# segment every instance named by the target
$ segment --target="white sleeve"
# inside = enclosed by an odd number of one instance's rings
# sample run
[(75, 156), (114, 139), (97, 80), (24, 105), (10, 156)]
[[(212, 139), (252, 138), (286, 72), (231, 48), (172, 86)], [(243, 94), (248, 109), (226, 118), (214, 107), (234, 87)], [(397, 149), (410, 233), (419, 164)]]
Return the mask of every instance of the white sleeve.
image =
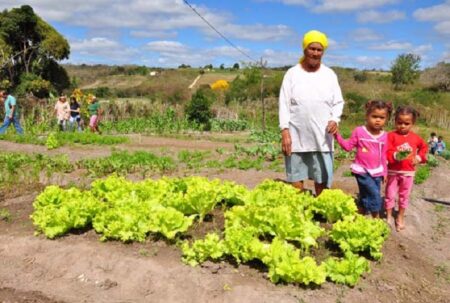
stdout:
[(344, 104), (344, 100), (343, 98), (341, 89), (336, 75), (334, 73), (333, 93), (333, 97), (332, 116), (330, 120), (339, 123), (343, 110)]
[(287, 72), (284, 77), (280, 91), (279, 98), (279, 126), (281, 130), (284, 129), (289, 128), (290, 116), (290, 110), (291, 88), (291, 79), (290, 74), (291, 73)]

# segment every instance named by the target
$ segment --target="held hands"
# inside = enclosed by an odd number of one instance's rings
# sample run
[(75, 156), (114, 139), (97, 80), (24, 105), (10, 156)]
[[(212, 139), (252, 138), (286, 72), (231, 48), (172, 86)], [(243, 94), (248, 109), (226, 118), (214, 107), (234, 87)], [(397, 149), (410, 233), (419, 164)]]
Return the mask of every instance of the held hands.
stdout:
[(281, 133), (282, 135), (282, 151), (286, 156), (290, 156), (292, 152), (292, 144), (291, 135), (290, 137), (289, 129), (283, 129)]
[(329, 121), (326, 129), (328, 133), (332, 135), (336, 135), (338, 131), (338, 126), (336, 122), (334, 121)]

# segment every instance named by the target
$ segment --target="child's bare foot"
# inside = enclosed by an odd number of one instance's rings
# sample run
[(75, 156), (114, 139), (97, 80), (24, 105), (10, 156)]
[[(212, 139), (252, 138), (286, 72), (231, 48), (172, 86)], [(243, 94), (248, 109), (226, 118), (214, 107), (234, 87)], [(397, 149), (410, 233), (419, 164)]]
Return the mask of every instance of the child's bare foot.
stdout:
[(400, 231), (405, 229), (405, 226), (403, 221), (397, 220), (395, 222), (396, 230), (397, 232), (401, 232)]
[(386, 217), (386, 220), (385, 218), (387, 224), (388, 224), (391, 229), (395, 228), (394, 227), (394, 221), (392, 216), (388, 217)]

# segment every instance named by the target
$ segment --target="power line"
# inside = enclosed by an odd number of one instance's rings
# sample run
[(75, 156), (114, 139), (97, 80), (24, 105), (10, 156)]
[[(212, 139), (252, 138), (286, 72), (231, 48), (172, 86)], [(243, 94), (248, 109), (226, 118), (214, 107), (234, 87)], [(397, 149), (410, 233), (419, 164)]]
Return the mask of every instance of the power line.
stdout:
[(258, 61), (254, 59), (246, 53), (239, 48), (224, 35), (218, 30), (195, 9), (187, 0), (183, 0), (185, 4), (189, 6), (207, 25), (211, 28), (221, 37), (230, 45), (246, 57), (252, 61), (256, 62)]

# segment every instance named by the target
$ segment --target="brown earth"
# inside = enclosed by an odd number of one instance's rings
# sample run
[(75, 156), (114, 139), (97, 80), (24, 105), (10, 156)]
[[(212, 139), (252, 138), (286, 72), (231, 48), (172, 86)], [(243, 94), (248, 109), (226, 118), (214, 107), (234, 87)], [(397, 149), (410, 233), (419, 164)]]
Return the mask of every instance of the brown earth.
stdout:
[[(12, 216), (10, 222), (0, 220), (0, 302), (34, 302), (38, 303), (71, 302), (273, 302), (281, 303), (300, 302), (350, 302), (450, 302), (450, 207), (426, 202), (423, 197), (450, 202), (450, 165), (443, 161), (425, 183), (414, 187), (411, 204), (406, 217), (407, 228), (400, 233), (393, 231), (383, 248), (384, 258), (379, 262), (371, 262), (372, 273), (366, 275), (355, 288), (326, 283), (316, 288), (282, 284), (274, 285), (268, 280), (265, 272), (252, 264), (236, 266), (228, 262), (207, 263), (200, 267), (192, 268), (182, 263), (180, 250), (174, 245), (152, 237), (144, 243), (123, 244), (118, 242), (99, 242), (99, 236), (92, 230), (74, 233), (51, 241), (42, 236), (34, 236), (34, 230), (29, 217), (32, 212), (32, 202), (43, 186), (20, 188), (0, 195), (0, 207), (8, 209)], [(119, 146), (119, 148), (132, 149), (158, 150), (164, 148), (171, 150), (190, 149), (215, 150), (218, 146), (232, 149), (232, 144), (215, 142), (142, 137), (140, 142)], [(283, 172), (225, 170), (221, 173), (207, 172), (199, 173), (212, 178), (216, 177), (231, 180), (252, 187), (267, 178), (284, 178)], [(63, 147), (49, 154), (67, 153), (71, 160), (109, 155), (111, 149), (102, 147)], [(353, 178), (343, 177), (342, 173), (349, 168), (344, 164), (337, 172), (334, 186), (352, 194), (358, 192)], [(1, 141), (1, 150), (49, 153), (44, 148)], [(76, 173), (65, 177), (77, 181), (81, 178)]]

